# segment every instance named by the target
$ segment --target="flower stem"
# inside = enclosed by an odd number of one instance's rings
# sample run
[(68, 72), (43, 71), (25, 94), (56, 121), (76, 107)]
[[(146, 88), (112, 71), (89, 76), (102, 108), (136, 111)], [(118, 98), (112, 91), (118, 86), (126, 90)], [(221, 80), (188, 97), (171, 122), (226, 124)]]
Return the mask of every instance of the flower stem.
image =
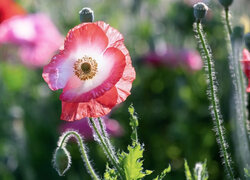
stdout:
[[(228, 31), (229, 35), (231, 35), (232, 33), (232, 29), (230, 24), (229, 15), (229, 8), (225, 8), (225, 18), (226, 24)], [(229, 37), (230, 37), (231, 36), (229, 36)]]
[[(226, 26), (225, 27), (227, 30), (228, 35), (227, 36), (228, 47), (229, 55), (229, 59), (231, 62), (232, 68), (230, 68), (231, 70), (232, 78), (236, 83), (236, 88), (238, 88), (238, 92), (236, 89), (236, 95), (237, 97), (235, 98), (241, 98), (239, 106), (241, 106), (241, 113), (243, 116), (244, 124), (246, 132), (248, 128), (248, 118), (247, 99), (247, 95), (245, 91), (246, 87), (245, 80), (241, 64), (239, 61), (239, 54), (237, 57), (236, 53), (237, 54), (234, 50), (236, 48), (234, 44), (235, 44), (233, 39), (231, 38), (232, 32), (231, 25), (229, 18), (229, 9), (227, 8), (225, 8), (225, 22)], [(247, 135), (247, 138), (249, 144), (250, 142), (249, 135)]]
[(233, 109), (232, 118), (234, 123), (235, 131), (234, 141), (235, 145), (235, 154), (237, 158), (241, 176), (243, 177), (244, 175), (243, 169), (249, 164), (250, 160), (250, 137), (248, 131), (248, 109), (247, 107), (248, 103), (247, 101), (248, 97), (246, 91), (246, 83), (245, 79), (241, 65), (240, 58), (241, 60), (241, 54), (243, 49), (242, 44), (242, 38), (244, 37), (235, 36), (231, 29), (228, 8), (225, 11), (225, 22), (226, 38), (229, 57), (230, 70), (230, 74), (233, 82), (234, 88), (234, 103), (231, 105)]
[(87, 169), (91, 176), (94, 180), (100, 180), (100, 179), (96, 173), (95, 172), (88, 158), (85, 146), (81, 137), (77, 132), (73, 131), (70, 131), (66, 132), (63, 136), (63, 137), (61, 141), (60, 140), (59, 147), (61, 148), (65, 146), (67, 142), (70, 137), (74, 137), (78, 142), (78, 143), (83, 160)]
[(107, 143), (106, 145), (105, 141), (101, 135), (101, 134), (98, 129), (93, 119), (93, 118), (90, 117), (89, 119), (94, 131), (95, 131), (96, 135), (97, 135), (101, 145), (111, 162), (115, 167), (117, 170), (122, 180), (123, 179), (127, 179), (124, 176), (124, 174), (117, 161), (117, 159), (114, 154), (113, 155), (110, 149), (109, 150)]
[(213, 64), (212, 56), (210, 53), (210, 48), (206, 42), (205, 37), (203, 34), (202, 29), (202, 25), (198, 22), (194, 24), (194, 29), (197, 34), (197, 37), (199, 41), (201, 47), (202, 54), (203, 56), (206, 61), (206, 65), (207, 65), (206, 69), (208, 80), (209, 87), (208, 91), (209, 95), (209, 98), (211, 102), (211, 111), (215, 126), (218, 143), (220, 147), (221, 151), (224, 161), (225, 167), (228, 173), (229, 177), (233, 180), (234, 176), (231, 163), (230, 160), (230, 156), (228, 152), (227, 151), (227, 144), (225, 139), (223, 130), (224, 128), (222, 122), (222, 117), (220, 112), (219, 103), (217, 96), (217, 92), (215, 82), (216, 84), (216, 79)]
[(98, 116), (98, 120), (101, 131), (104, 138), (104, 142), (106, 143), (107, 147), (111, 153), (117, 163), (118, 163), (117, 157), (115, 155), (114, 148), (112, 146), (107, 133), (106, 130), (105, 125), (104, 127), (103, 120), (99, 117)]
[(112, 153), (113, 155), (114, 153), (112, 151), (112, 147), (110, 147), (111, 142), (110, 144), (108, 137), (108, 136), (105, 130), (102, 119), (99, 117), (98, 116), (98, 120), (101, 130), (102, 134), (104, 138), (104, 140), (108, 147)]

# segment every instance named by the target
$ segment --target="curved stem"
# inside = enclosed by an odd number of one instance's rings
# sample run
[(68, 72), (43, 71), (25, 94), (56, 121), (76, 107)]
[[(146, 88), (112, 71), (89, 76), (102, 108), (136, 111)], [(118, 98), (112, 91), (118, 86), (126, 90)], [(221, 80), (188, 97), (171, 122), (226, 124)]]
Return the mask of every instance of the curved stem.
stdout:
[(115, 167), (120, 175), (121, 178), (124, 179), (125, 179), (124, 174), (118, 163), (116, 159), (118, 158), (114, 157), (114, 154), (112, 154), (104, 140), (99, 131), (93, 119), (93, 118), (90, 117), (89, 119), (92, 126), (95, 132), (98, 137), (103, 148), (105, 152), (109, 158), (111, 162)]
[(61, 148), (66, 145), (67, 142), (70, 137), (72, 136), (76, 139), (77, 139), (79, 147), (80, 147), (80, 151), (82, 155), (82, 157), (85, 163), (86, 167), (88, 170), (88, 171), (94, 180), (100, 180), (100, 179), (96, 173), (95, 172), (88, 158), (85, 146), (83, 143), (83, 141), (81, 137), (77, 132), (73, 131), (69, 131), (65, 133), (63, 137), (61, 142), (60, 143), (59, 147)]
[(210, 93), (210, 98), (212, 106), (212, 113), (214, 116), (215, 124), (217, 132), (219, 144), (225, 162), (225, 166), (228, 172), (230, 179), (234, 180), (234, 177), (231, 164), (229, 159), (230, 157), (227, 151), (226, 142), (226, 141), (223, 134), (223, 128), (222, 121), (220, 118), (221, 115), (220, 114), (219, 106), (217, 102), (217, 97), (215, 83), (215, 76), (212, 74), (214, 74), (212, 58), (209, 52), (209, 48), (206, 43), (205, 38), (201, 30), (202, 27), (200, 23), (198, 21), (196, 28), (198, 37), (201, 43), (201, 47), (204, 52), (204, 55), (207, 62), (207, 71), (209, 82), (208, 81), (210, 88), (209, 87)]
[(232, 34), (232, 29), (230, 24), (229, 15), (229, 9), (227, 8), (225, 8), (225, 19), (227, 28), (230, 35)]

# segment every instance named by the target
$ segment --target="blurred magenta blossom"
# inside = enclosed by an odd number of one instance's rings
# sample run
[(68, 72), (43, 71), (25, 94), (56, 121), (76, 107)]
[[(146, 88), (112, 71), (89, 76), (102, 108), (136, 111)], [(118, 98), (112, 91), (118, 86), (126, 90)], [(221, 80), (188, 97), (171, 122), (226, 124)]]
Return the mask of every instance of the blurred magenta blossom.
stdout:
[(43, 14), (30, 14), (28, 15), (16, 16), (6, 20), (0, 24), (0, 44), (11, 44), (19, 46), (19, 55), (24, 64), (30, 67), (41, 67), (47, 64), (55, 52), (63, 43), (63, 38), (55, 26), (50, 19), (50, 18)]
[(201, 69), (202, 69), (203, 63), (201, 58), (198, 52), (193, 50), (186, 50), (188, 49), (179, 50), (172, 48), (171, 48), (166, 49), (166, 50), (158, 52), (149, 52), (144, 58), (145, 61), (149, 64), (157, 67), (159, 66), (163, 66), (171, 68), (174, 68), (183, 67), (191, 71), (197, 71)]
[[(87, 117), (77, 121), (70, 122), (66, 122), (62, 121), (59, 128), (61, 134), (62, 133), (68, 130), (75, 130), (79, 132), (84, 138), (85, 139), (89, 140), (93, 139), (93, 135), (91, 127), (89, 125)], [(124, 131), (124, 130), (120, 124), (116, 120), (108, 118), (108, 116), (103, 116), (105, 117), (102, 117), (104, 124), (105, 124), (107, 133), (111, 136), (119, 136), (123, 135)]]

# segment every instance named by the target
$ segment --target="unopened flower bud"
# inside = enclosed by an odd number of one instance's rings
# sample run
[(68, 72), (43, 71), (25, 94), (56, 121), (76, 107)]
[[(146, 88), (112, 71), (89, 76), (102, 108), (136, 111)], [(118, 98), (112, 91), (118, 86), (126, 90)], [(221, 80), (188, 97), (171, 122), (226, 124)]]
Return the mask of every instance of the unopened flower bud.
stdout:
[(245, 44), (246, 46), (249, 51), (250, 51), (250, 33), (248, 33), (244, 36)]
[(207, 5), (201, 2), (197, 3), (193, 6), (194, 10), (194, 15), (197, 21), (199, 21), (204, 18), (206, 14), (208, 9)]
[(233, 40), (243, 41), (241, 40), (243, 40), (244, 32), (244, 28), (241, 26), (235, 26), (233, 30), (233, 32), (231, 36)]
[(82, 23), (85, 22), (93, 22), (94, 20), (94, 13), (90, 8), (86, 7), (84, 8), (83, 9), (79, 11), (80, 19), (80, 20)]
[(53, 163), (54, 167), (60, 176), (64, 175), (66, 171), (70, 168), (71, 162), (71, 158), (69, 153), (66, 148), (62, 148), (58, 147), (55, 152), (53, 158)]
[(232, 4), (233, 0), (219, 0), (220, 4), (226, 8), (227, 8)]

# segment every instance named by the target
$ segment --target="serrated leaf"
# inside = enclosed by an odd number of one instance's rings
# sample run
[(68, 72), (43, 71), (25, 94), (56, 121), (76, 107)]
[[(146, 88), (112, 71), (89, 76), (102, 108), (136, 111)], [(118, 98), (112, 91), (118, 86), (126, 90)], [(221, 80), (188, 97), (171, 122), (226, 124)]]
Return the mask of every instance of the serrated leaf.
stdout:
[(155, 178), (152, 180), (163, 180), (163, 179), (166, 175), (168, 173), (171, 171), (171, 167), (169, 164), (168, 168), (164, 169), (161, 173), (160, 175), (159, 175)]
[(123, 168), (127, 180), (137, 180), (142, 178), (152, 173), (153, 172), (148, 170), (144, 172), (143, 169), (142, 164), (143, 166), (143, 160), (140, 159), (143, 157), (143, 152), (144, 150), (139, 143), (134, 143), (133, 146), (128, 146), (128, 153), (122, 152), (119, 156), (119, 160), (120, 164)]
[(131, 104), (128, 109), (128, 110), (130, 114), (130, 121), (129, 125), (130, 125), (132, 129), (131, 138), (133, 143), (139, 142), (138, 141), (137, 128), (139, 124), (137, 115), (136, 114), (135, 110), (132, 104)]
[(104, 174), (104, 179), (107, 180), (117, 180), (118, 178), (118, 174), (116, 170), (109, 167), (108, 163), (106, 166), (106, 170)]
[(188, 165), (187, 161), (185, 160), (184, 164), (185, 170), (186, 180), (193, 180), (191, 172)]

